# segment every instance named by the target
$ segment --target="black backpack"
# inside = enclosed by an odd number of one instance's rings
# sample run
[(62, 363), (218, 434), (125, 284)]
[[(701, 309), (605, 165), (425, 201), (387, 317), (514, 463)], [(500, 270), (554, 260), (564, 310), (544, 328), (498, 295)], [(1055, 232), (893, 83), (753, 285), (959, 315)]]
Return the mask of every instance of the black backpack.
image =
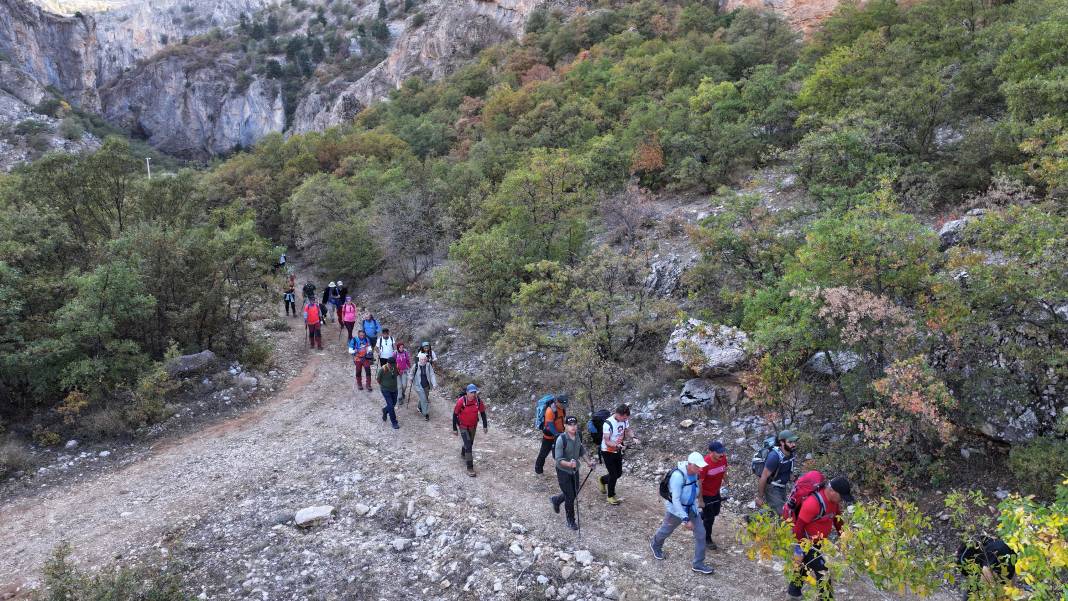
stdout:
[(594, 412), (587, 424), (587, 431), (593, 444), (597, 445), (599, 451), (603, 433), (603, 424), (611, 416), (611, 412), (605, 408)]
[(665, 474), (661, 479), (659, 485), (659, 496), (669, 502), (672, 501), (670, 490), (670, 478), (675, 471), (679, 471), (679, 467), (674, 467)]

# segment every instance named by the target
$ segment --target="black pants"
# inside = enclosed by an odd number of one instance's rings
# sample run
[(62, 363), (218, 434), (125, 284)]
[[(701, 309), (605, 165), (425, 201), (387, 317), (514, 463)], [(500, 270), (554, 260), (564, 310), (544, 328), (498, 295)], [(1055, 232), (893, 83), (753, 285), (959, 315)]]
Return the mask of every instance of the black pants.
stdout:
[(284, 302), (286, 314), (288, 317), (291, 313), (293, 317), (297, 315), (295, 302), (288, 297), (289, 296), (284, 296)]
[(554, 503), (562, 501), (565, 508), (567, 518), (570, 522), (575, 520), (575, 500), (577, 496), (578, 480), (578, 476), (577, 472), (571, 473), (558, 469), (556, 471), (561, 494), (552, 498)]
[(459, 433), (462, 443), (462, 449), (461, 454), (465, 460), (468, 469), (473, 469), (473, 444), (477, 427), (477, 425), (471, 429), (459, 428)]
[(543, 473), (545, 461), (553, 452), (555, 444), (555, 440), (547, 440), (543, 437), (541, 442), (541, 446), (536, 460), (534, 469), (537, 474)]
[(702, 521), (705, 528), (705, 532), (706, 542), (711, 541), (711, 530), (716, 518), (720, 512), (721, 504), (721, 498), (718, 494), (714, 496), (703, 496), (704, 506), (702, 513)]
[(810, 570), (817, 582), (818, 594), (817, 598), (821, 601), (829, 601), (834, 598), (830, 580), (828, 576), (824, 557), (817, 547), (813, 546), (804, 556), (801, 565), (791, 579), (788, 589), (788, 594), (792, 597), (800, 598), (805, 577)]
[(621, 452), (613, 452), (615, 453), (604, 452), (602, 456), (605, 467), (608, 473), (600, 477), (600, 481), (606, 485), (608, 496), (614, 497), (616, 493), (615, 489), (616, 483), (623, 473), (623, 457)]

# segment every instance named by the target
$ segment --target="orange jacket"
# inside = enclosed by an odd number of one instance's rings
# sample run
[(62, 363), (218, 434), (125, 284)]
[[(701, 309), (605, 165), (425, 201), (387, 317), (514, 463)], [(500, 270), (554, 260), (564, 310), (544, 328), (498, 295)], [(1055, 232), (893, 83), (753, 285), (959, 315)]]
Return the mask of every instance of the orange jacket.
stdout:
[[(559, 433), (564, 433), (564, 420), (566, 416), (566, 409), (558, 403), (551, 403), (546, 407), (544, 416), (543, 437), (546, 440), (553, 441)], [(551, 434), (549, 427), (551, 423), (554, 427), (557, 434)], [(556, 409), (554, 412), (554, 406)]]

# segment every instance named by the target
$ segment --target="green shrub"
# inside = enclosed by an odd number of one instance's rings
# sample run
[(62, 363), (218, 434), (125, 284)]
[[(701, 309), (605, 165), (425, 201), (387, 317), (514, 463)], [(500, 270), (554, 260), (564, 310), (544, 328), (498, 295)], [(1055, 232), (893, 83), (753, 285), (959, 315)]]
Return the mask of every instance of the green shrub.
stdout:
[(181, 601), (189, 598), (182, 590), (182, 580), (175, 565), (161, 566), (147, 566), (135, 568), (118, 567), (106, 569), (98, 573), (90, 574), (78, 568), (71, 560), (72, 548), (68, 543), (61, 543), (43, 568), (44, 576), (43, 588), (34, 596), (40, 601)]
[(59, 133), (66, 139), (72, 141), (77, 141), (81, 139), (85, 133), (85, 129), (77, 119), (69, 116), (64, 118), (59, 127)]
[(276, 318), (268, 321), (265, 326), (267, 330), (275, 332), (287, 332), (291, 330), (289, 322), (281, 318)]
[(1068, 440), (1048, 436), (1037, 438), (1027, 443), (1013, 447), (1010, 452), (1009, 467), (1018, 480), (1018, 484), (1025, 492), (1047, 498), (1052, 498), (1057, 485), (1068, 477)]
[(51, 133), (52, 129), (47, 123), (34, 119), (27, 119), (17, 123), (13, 131), (17, 134), (30, 136), (31, 135), (43, 133)]
[(243, 348), (241, 354), (241, 363), (247, 367), (255, 370), (264, 371), (270, 367), (273, 357), (273, 349), (267, 341), (263, 340), (250, 340)]

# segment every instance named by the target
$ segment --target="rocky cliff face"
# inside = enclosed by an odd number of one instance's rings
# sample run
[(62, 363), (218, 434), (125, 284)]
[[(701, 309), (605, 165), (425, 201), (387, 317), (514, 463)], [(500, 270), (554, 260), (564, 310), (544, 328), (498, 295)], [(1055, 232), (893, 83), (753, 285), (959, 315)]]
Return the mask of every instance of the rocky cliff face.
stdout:
[(770, 10), (780, 14), (796, 29), (807, 35), (838, 6), (840, 0), (720, 0), (720, 10), (728, 12), (744, 7), (761, 10)]
[(23, 0), (4, 0), (0, 5), (0, 89), (28, 104), (35, 104), (45, 97), (48, 87), (54, 88), (71, 102), (88, 110), (99, 110), (96, 69), (98, 45), (94, 20), (82, 16), (64, 17), (47, 12)]

